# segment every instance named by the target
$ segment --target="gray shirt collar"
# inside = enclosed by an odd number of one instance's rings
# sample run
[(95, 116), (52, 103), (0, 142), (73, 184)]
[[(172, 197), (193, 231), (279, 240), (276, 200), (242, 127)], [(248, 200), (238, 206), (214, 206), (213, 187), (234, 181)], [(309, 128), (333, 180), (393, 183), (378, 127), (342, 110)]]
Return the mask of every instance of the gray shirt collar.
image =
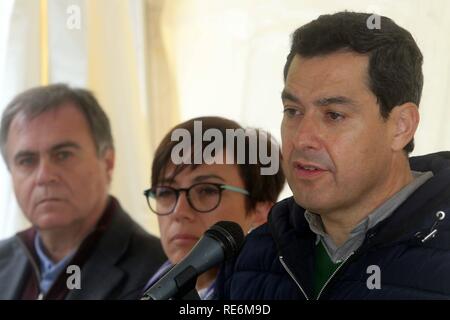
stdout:
[(339, 247), (336, 246), (329, 235), (325, 231), (320, 215), (312, 213), (306, 210), (304, 214), (310, 228), (317, 236), (316, 244), (321, 240), (329, 256), (334, 263), (339, 263), (357, 249), (358, 249), (363, 242), (367, 231), (391, 215), (412, 193), (434, 175), (431, 171), (423, 172), (412, 171), (414, 180), (399, 191), (372, 212), (351, 231), (349, 237), (345, 243)]

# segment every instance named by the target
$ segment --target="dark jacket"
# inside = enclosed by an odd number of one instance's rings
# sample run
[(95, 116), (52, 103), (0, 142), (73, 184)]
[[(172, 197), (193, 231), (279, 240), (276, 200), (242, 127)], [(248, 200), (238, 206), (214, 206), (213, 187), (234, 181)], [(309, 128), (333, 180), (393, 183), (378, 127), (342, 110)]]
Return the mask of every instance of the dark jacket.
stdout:
[[(432, 171), (434, 176), (419, 188), (387, 218), (368, 231), (361, 247), (343, 263), (330, 278), (319, 296), (321, 299), (450, 299), (450, 151), (410, 159), (412, 169), (419, 171)], [(225, 265), (220, 272), (217, 281), (217, 294), (219, 299), (314, 299), (313, 292), (314, 253), (316, 235), (311, 231), (304, 217), (304, 209), (297, 205), (291, 197), (275, 205), (271, 211), (268, 223), (255, 230), (249, 235), (239, 256), (233, 261)], [(373, 288), (371, 276), (375, 273), (371, 266), (379, 266), (381, 289)], [(441, 222), (435, 215), (442, 210), (446, 216)], [(434, 237), (429, 235), (435, 230)]]
[[(139, 298), (146, 281), (166, 259), (161, 247), (159, 239), (147, 233), (130, 218), (115, 199), (111, 197), (107, 208), (101, 220), (108, 214), (108, 223), (98, 237), (89, 237), (84, 241), (74, 258), (82, 260), (81, 271), (81, 289), (67, 290), (65, 278), (61, 281), (66, 291), (62, 297), (66, 299), (135, 299)], [(39, 264), (31, 241), (27, 241), (33, 233), (32, 228), (10, 238), (0, 242), (0, 299), (19, 299), (24, 297), (24, 292), (37, 285), (39, 277)], [(60, 299), (62, 290), (53, 296)], [(79, 253), (81, 248), (85, 248), (82, 258)], [(74, 264), (72, 259), (69, 265)]]

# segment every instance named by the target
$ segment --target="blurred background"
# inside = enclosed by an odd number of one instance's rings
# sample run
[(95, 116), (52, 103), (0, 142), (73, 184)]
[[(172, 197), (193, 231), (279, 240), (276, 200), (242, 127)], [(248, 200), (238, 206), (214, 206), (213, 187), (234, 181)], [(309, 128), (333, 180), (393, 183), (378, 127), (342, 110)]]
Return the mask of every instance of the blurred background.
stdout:
[[(157, 219), (149, 210), (142, 192), (150, 183), (150, 169), (153, 152), (164, 134), (175, 124), (196, 116), (217, 115), (228, 117), (246, 126), (258, 127), (270, 131), (280, 141), (279, 127), (282, 116), (281, 91), (283, 87), (282, 71), (289, 48), (290, 36), (295, 29), (323, 14), (345, 10), (370, 12), (388, 16), (413, 34), (424, 56), (424, 91), (420, 107), (421, 121), (416, 137), (415, 155), (450, 149), (450, 107), (450, 24), (450, 2), (443, 0), (408, 0), (386, 1), (343, 0), (335, 1), (313, 0), (37, 0), (0, 0), (0, 113), (16, 93), (35, 86), (61, 82), (88, 88), (93, 91), (111, 120), (117, 155), (117, 160), (111, 193), (118, 197), (125, 209), (149, 232), (158, 235)], [(2, 161), (0, 165), (0, 240), (28, 226), (16, 203), (7, 169)], [(287, 187), (280, 198), (291, 196)]]

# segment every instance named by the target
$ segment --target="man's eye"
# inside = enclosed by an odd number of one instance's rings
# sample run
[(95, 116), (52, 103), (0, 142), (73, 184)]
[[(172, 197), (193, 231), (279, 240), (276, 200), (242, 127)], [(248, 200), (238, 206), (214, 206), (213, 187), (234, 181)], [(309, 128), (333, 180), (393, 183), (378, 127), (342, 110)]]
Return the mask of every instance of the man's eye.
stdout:
[(283, 111), (284, 115), (289, 118), (292, 118), (296, 116), (300, 115), (300, 111), (298, 109), (294, 108), (286, 107)]
[(18, 164), (21, 166), (32, 166), (35, 162), (35, 158), (31, 157), (26, 157), (28, 158), (22, 158), (18, 160)]
[(327, 117), (331, 120), (334, 121), (338, 121), (344, 119), (344, 115), (341, 114), (341, 113), (329, 111), (329, 112), (326, 113)]
[(61, 151), (56, 154), (56, 158), (59, 160), (65, 160), (71, 156), (71, 152), (67, 151)]

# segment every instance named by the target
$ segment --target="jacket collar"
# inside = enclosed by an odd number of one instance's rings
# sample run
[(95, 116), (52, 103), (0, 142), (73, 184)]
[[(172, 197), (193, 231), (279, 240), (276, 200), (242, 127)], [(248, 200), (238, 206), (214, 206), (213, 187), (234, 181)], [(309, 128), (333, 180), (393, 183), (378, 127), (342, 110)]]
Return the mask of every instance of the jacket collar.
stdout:
[[(396, 211), (391, 217), (373, 228), (366, 238), (371, 246), (381, 246), (406, 241), (412, 241), (422, 245), (445, 248), (449, 248), (450, 242), (443, 239), (444, 235), (447, 238), (450, 231), (450, 152), (441, 152), (433, 154), (411, 158), (410, 162), (412, 170), (423, 171), (433, 171), (434, 177), (430, 179), (411, 195)], [(432, 239), (422, 241), (426, 236), (432, 232), (434, 225), (439, 235)], [(438, 222), (436, 214), (442, 210), (446, 215), (444, 220)]]

